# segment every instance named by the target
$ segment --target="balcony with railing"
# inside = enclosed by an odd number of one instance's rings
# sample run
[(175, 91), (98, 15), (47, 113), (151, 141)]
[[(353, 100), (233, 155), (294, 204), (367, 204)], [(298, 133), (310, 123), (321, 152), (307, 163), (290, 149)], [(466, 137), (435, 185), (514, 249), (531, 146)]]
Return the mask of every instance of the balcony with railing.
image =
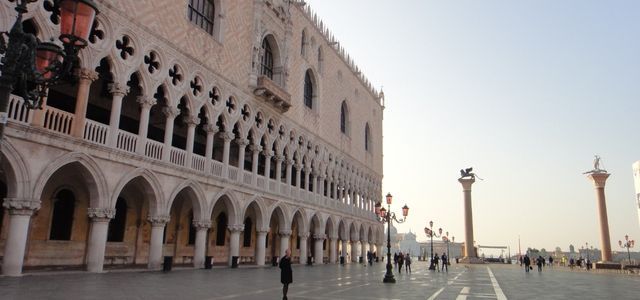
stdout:
[[(149, 139), (140, 139), (139, 135), (122, 130), (118, 130), (115, 135), (115, 145), (110, 146), (109, 138), (111, 134), (109, 126), (92, 120), (87, 119), (83, 131), (83, 140), (93, 144), (102, 145), (108, 151), (113, 151), (113, 148), (129, 153), (137, 154), (146, 158), (161, 161), (163, 160), (163, 153), (169, 151), (168, 163), (188, 168), (200, 173), (204, 176), (210, 176), (238, 183), (262, 191), (279, 196), (287, 197), (318, 206), (364, 218), (374, 218), (374, 213), (367, 210), (357, 208), (353, 205), (344, 203), (316, 192), (309, 191), (262, 175), (240, 169), (234, 166), (226, 166), (221, 162), (194, 153), (189, 154), (184, 150), (173, 147), (168, 147), (163, 143)], [(41, 122), (44, 129), (63, 134), (70, 135), (74, 118), (74, 114), (50, 107), (45, 107), (40, 113)], [(27, 109), (23, 104), (23, 100), (19, 97), (11, 95), (7, 114), (9, 123), (14, 123), (26, 125), (31, 124), (34, 118), (34, 110)]]
[(278, 85), (266, 76), (262, 76), (258, 77), (257, 87), (254, 91), (255, 96), (259, 96), (269, 103), (283, 112), (286, 112), (291, 106), (291, 95)]

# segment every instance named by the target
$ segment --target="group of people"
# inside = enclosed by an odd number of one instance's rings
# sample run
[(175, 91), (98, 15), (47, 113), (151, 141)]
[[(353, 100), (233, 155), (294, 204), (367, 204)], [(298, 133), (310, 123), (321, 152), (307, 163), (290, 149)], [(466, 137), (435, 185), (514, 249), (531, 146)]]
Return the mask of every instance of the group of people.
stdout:
[(400, 272), (401, 274), (403, 265), (405, 265), (405, 272), (407, 273), (411, 273), (411, 257), (409, 253), (396, 252), (393, 257), (395, 266), (398, 270), (399, 274)]
[[(434, 255), (432, 260), (436, 270), (437, 270), (439, 273), (441, 269), (444, 272), (448, 272), (449, 259), (446, 253), (441, 253), (443, 254), (439, 257), (437, 253)], [(440, 261), (442, 262), (442, 266), (440, 266)]]
[[(530, 265), (533, 263), (532, 259), (531, 259), (526, 253), (525, 256), (520, 258), (520, 263), (522, 267), (523, 264), (525, 268), (525, 272), (529, 273), (528, 272), (534, 268)], [(536, 263), (538, 272), (542, 272), (544, 266), (545, 268), (546, 264), (546, 259), (543, 257), (539, 255), (535, 260), (535, 265)], [(553, 257), (549, 256), (549, 265), (553, 265)]]

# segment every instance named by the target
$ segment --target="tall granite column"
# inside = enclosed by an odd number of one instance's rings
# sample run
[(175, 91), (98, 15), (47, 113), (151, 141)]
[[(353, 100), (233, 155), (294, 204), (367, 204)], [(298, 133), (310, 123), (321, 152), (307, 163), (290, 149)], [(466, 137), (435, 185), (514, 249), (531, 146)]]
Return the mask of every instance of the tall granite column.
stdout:
[(610, 174), (605, 172), (595, 172), (586, 176), (593, 182), (596, 192), (596, 196), (598, 211), (600, 226), (601, 257), (603, 262), (611, 262), (612, 255), (611, 250), (610, 238), (607, 212), (604, 188), (606, 181)]
[(464, 196), (464, 204), (465, 226), (465, 256), (462, 260), (463, 263), (475, 263), (479, 262), (474, 247), (473, 224), (471, 194), (471, 189), (472, 185), (475, 181), (475, 178), (461, 178), (457, 180), (462, 184)]

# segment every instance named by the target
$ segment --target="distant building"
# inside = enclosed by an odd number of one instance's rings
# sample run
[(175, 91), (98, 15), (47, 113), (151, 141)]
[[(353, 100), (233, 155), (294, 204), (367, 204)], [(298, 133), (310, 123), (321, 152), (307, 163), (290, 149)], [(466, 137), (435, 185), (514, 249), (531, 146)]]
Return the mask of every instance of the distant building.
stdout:
[(398, 238), (399, 250), (404, 253), (410, 253), (411, 256), (416, 256), (416, 257), (420, 255), (420, 245), (416, 240), (416, 235), (410, 231), (411, 232), (407, 233), (398, 234)]

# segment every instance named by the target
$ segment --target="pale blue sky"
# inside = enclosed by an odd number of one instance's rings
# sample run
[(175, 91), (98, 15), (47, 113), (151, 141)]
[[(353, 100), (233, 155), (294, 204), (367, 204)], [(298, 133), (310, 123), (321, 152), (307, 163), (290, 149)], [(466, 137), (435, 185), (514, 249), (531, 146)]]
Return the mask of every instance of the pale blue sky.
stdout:
[(397, 211), (405, 202), (411, 209), (408, 222), (399, 226), (400, 231), (417, 230), (419, 239), (425, 239), (423, 229), (430, 219), (461, 241), (464, 237), (463, 196), (458, 180), (460, 168), (471, 166), (484, 181), (474, 183), (473, 199), (475, 238), (482, 245), (509, 245), (514, 254), (520, 234), (523, 248), (530, 247), (552, 249), (559, 245), (565, 251), (571, 243), (578, 248), (586, 242), (599, 247), (599, 229), (594, 188), (581, 172), (591, 169), (594, 154), (601, 154), (604, 167), (611, 173), (606, 190), (612, 247), (619, 251), (617, 241), (627, 234), (638, 240), (640, 232), (631, 165), (640, 158), (638, 115), (640, 110), (640, 1), (577, 1), (539, 0), (533, 1), (307, 0), (375, 86), (384, 86), (386, 101), (384, 121), (384, 192), (391, 192), (397, 202), (391, 209)]

